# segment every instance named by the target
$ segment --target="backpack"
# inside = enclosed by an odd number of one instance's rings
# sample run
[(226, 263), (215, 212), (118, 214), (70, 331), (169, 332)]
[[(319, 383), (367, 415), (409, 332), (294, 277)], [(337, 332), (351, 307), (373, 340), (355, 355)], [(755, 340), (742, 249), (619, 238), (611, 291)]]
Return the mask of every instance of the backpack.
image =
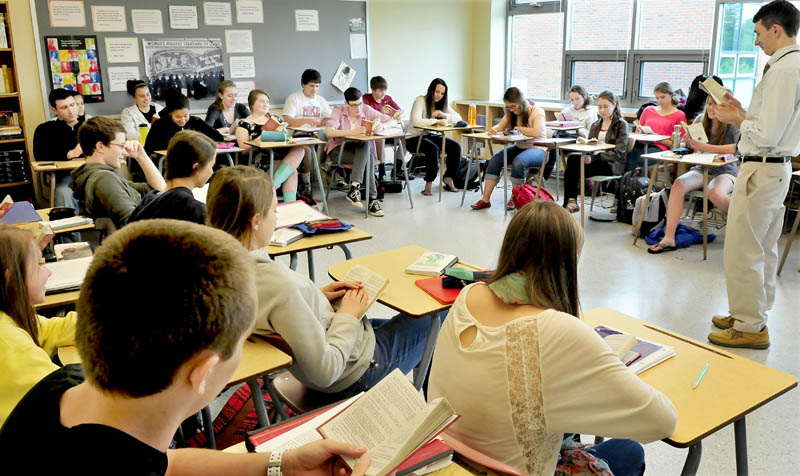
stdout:
[[(639, 238), (645, 238), (652, 230), (663, 226), (663, 222), (665, 217), (668, 204), (668, 196), (666, 188), (660, 191), (651, 193), (639, 233)], [(635, 227), (640, 218), (645, 196), (644, 195), (637, 198), (635, 203), (633, 215), (633, 221), (632, 225)]]
[(453, 180), (455, 187), (459, 189), (465, 188), (466, 183), (466, 190), (473, 190), (479, 188), (479, 176), (478, 171), (483, 169), (484, 164), (478, 165), (478, 160), (472, 161), (472, 165), (470, 168), (470, 160), (464, 157), (460, 159), (459, 167)]
[(543, 187), (540, 189), (535, 185), (525, 184), (520, 185), (515, 185), (512, 189), (512, 200), (517, 210), (521, 209), (526, 204), (534, 200), (534, 198), (553, 202), (555, 201), (551, 193)]
[(649, 183), (649, 179), (642, 176), (641, 170), (637, 168), (635, 171), (628, 171), (623, 175), (618, 188), (617, 203), (617, 222), (623, 223), (632, 224), (635, 204), (637, 199), (645, 194)]

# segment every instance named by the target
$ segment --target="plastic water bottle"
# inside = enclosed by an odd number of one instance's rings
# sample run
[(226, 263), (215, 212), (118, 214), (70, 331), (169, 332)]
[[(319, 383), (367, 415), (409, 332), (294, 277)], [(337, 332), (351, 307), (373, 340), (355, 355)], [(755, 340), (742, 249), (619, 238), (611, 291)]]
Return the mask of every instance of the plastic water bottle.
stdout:
[(671, 137), (672, 146), (671, 149), (674, 150), (680, 147), (681, 136), (680, 132), (681, 130), (681, 126), (679, 125), (675, 125)]
[(143, 145), (146, 141), (146, 138), (149, 131), (149, 127), (145, 124), (139, 124), (140, 141)]
[(475, 126), (477, 121), (477, 111), (476, 106), (475, 104), (471, 104), (469, 105), (468, 116), (468, 121), (467, 121), (469, 126)]

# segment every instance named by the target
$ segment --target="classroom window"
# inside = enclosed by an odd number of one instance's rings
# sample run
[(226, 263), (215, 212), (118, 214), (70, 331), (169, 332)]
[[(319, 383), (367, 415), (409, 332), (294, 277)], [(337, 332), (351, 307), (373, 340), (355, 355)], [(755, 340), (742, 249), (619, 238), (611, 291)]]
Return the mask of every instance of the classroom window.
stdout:
[(682, 89), (684, 94), (688, 94), (692, 81), (697, 75), (702, 74), (705, 68), (705, 63), (701, 62), (692, 63), (690, 62), (669, 62), (647, 61), (641, 63), (641, 77), (640, 82), (639, 97), (644, 98), (654, 98), (653, 88), (660, 82), (665, 81), (669, 83), (675, 90)]
[(564, 12), (538, 14), (514, 15), (511, 23), (512, 27), (511, 75), (510, 85), (520, 87), (530, 98), (555, 98), (560, 96), (561, 77), (563, 54), (563, 42)]
[(569, 50), (627, 50), (630, 46), (634, 0), (570, 0), (570, 15)]
[(701, 49), (710, 50), (712, 41), (715, 6), (716, 0), (639, 0), (637, 31), (637, 49), (648, 50), (694, 50)]
[(571, 84), (577, 84), (582, 86), (591, 94), (596, 95), (606, 90), (610, 90), (620, 97), (624, 96), (625, 76), (625, 61), (573, 61), (572, 68)]

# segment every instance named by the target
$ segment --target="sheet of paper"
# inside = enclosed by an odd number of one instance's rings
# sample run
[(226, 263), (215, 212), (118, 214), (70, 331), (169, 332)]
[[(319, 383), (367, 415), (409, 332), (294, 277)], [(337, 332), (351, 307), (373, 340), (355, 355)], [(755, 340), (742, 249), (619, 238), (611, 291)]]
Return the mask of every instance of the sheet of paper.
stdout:
[(698, 164), (712, 164), (717, 154), (711, 153), (694, 153), (685, 155), (681, 158), (681, 162), (695, 163)]
[(348, 88), (349, 88), (356, 73), (356, 71), (345, 63), (341, 62), (338, 68), (331, 81), (331, 84), (338, 89), (343, 92)]
[(248, 96), (251, 90), (256, 89), (255, 81), (251, 80), (237, 80), (235, 82), (237, 89), (237, 97), (236, 102), (246, 104), (248, 103)]
[(350, 53), (351, 59), (367, 59), (367, 52), (366, 35), (363, 33), (350, 33)]
[(74, 28), (86, 28), (85, 7), (83, 0), (49, 0), (48, 7), (51, 27)]
[(141, 78), (138, 66), (125, 66), (121, 67), (110, 67), (108, 68), (110, 91), (114, 92), (119, 91), (126, 91), (126, 82), (129, 80), (137, 79)]
[(197, 188), (192, 188), (192, 193), (195, 199), (203, 203), (206, 203), (209, 185), (207, 182), (203, 187)]
[(106, 6), (92, 5), (91, 9), (93, 28), (95, 32), (127, 32), (127, 26), (125, 10), (125, 6)]
[(49, 263), (46, 265), (52, 273), (46, 285), (46, 291), (55, 291), (73, 288), (81, 285), (92, 259), (92, 256), (87, 258), (81, 258), (53, 263)]
[(313, 220), (327, 219), (330, 218), (315, 209), (302, 202), (292, 202), (287, 204), (283, 204), (276, 207), (277, 221), (276, 228), (282, 228), (292, 226), (298, 223)]
[(296, 31), (319, 31), (319, 19), (318, 10), (295, 10), (295, 19)]
[(132, 9), (131, 14), (134, 33), (141, 34), (164, 34), (163, 24), (163, 20), (161, 11), (156, 9)]
[(264, 23), (263, 10), (263, 5), (262, 0), (237, 0), (236, 3), (237, 19), (237, 23)]
[(106, 57), (108, 63), (139, 63), (140, 59), (138, 38), (134, 37), (105, 37)]
[(226, 53), (253, 53), (253, 39), (252, 30), (248, 29), (242, 30), (225, 30)]
[(229, 58), (230, 64), (230, 72), (231, 78), (255, 78), (255, 65), (254, 56), (232, 56)]
[(198, 15), (196, 6), (176, 5), (169, 5), (170, 29), (198, 29)]
[(203, 6), (205, 25), (221, 25), (226, 26), (232, 24), (232, 19), (231, 4), (227, 2), (204, 2)]

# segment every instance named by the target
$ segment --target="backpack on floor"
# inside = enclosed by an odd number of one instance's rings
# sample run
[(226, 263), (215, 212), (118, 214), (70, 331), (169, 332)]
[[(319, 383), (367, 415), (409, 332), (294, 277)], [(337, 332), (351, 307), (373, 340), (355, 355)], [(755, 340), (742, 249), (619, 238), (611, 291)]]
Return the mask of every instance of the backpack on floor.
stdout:
[[(663, 226), (665, 221), (666, 212), (668, 204), (668, 194), (666, 188), (660, 191), (651, 193), (641, 226), (639, 230), (639, 238), (645, 238), (652, 230)], [(633, 224), (634, 229), (640, 218), (645, 196), (641, 196), (636, 199), (633, 216)]]
[(461, 189), (465, 187), (465, 182), (467, 190), (473, 190), (479, 188), (479, 169), (482, 170), (484, 164), (478, 165), (478, 160), (473, 161), (470, 168), (470, 160), (464, 157), (460, 159), (459, 167), (456, 174), (457, 175), (453, 178), (453, 182), (456, 188)]
[(535, 185), (525, 184), (512, 186), (512, 199), (517, 210), (521, 209), (525, 205), (535, 199), (544, 200), (553, 202), (555, 201), (551, 193), (543, 187), (540, 189)]
[(637, 199), (645, 194), (649, 183), (649, 179), (641, 175), (641, 170), (637, 169), (634, 171), (628, 171), (622, 177), (618, 188), (617, 203), (617, 222), (623, 223), (632, 224), (635, 205)]

